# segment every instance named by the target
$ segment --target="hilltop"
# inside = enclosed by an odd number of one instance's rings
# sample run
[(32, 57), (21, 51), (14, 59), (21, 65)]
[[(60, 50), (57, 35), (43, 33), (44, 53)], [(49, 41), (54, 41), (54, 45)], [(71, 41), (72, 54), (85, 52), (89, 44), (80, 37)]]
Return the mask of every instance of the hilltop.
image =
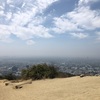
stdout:
[(5, 86), (4, 82), (3, 84), (3, 80), (0, 81), (0, 100), (100, 100), (100, 77), (98, 76), (89, 76), (81, 78), (77, 76), (78, 77), (64, 78), (51, 79), (41, 80), (33, 81), (32, 84), (26, 84), (20, 89), (13, 89), (11, 85), (7, 86)]

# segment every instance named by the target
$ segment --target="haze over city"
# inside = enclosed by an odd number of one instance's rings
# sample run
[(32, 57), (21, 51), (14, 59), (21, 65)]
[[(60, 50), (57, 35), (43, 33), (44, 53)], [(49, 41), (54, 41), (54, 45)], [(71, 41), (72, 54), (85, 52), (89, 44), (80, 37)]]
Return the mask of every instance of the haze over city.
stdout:
[(100, 53), (99, 55), (100, 49), (100, 0), (0, 0), (0, 57), (4, 56), (29, 57), (40, 57), (38, 56), (45, 57), (85, 57), (96, 58), (100, 58)]

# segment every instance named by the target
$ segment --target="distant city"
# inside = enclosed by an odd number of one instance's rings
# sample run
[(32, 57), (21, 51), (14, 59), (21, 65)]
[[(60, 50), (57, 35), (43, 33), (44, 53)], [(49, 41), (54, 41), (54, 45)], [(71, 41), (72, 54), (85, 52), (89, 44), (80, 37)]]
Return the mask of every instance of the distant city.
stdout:
[(2, 57), (4, 58), (0, 58), (0, 75), (5, 75), (11, 73), (12, 73), (17, 76), (20, 76), (21, 74), (21, 70), (32, 66), (32, 65), (45, 63), (50, 65), (54, 65), (56, 67), (61, 71), (68, 73), (70, 73), (76, 75), (84, 74), (89, 75), (100, 75), (100, 59), (96, 59), (84, 58), (44, 58), (40, 57), (39, 59), (39, 57), (35, 58), (17, 58), (9, 57), (11, 58)]

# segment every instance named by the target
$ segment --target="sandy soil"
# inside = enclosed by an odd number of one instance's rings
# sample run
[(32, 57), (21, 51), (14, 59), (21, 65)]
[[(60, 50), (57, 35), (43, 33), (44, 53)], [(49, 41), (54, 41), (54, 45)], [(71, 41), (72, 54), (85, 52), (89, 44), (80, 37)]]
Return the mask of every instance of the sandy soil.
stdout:
[(33, 83), (31, 84), (26, 84), (22, 87), (24, 88), (18, 89), (13, 89), (11, 85), (9, 86), (5, 86), (5, 85), (1, 79), (0, 84), (0, 100), (100, 100), (100, 77), (95, 77), (97, 76), (92, 77), (93, 76), (89, 77), (82, 77), (84, 78), (76, 77), (60, 79), (44, 80), (37, 81), (33, 81)]

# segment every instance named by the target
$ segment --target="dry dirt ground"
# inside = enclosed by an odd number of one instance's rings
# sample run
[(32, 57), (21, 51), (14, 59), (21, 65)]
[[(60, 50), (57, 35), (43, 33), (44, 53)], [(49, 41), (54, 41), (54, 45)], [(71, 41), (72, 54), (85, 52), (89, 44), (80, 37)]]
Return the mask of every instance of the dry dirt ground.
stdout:
[(3, 80), (0, 81), (0, 100), (100, 100), (100, 76), (96, 77), (98, 76), (92, 76), (94, 77), (90, 76), (92, 77), (82, 77), (84, 78), (76, 77), (68, 78), (56, 79), (48, 80), (50, 79), (45, 80), (35, 81), (32, 82), (32, 84), (27, 84), (23, 85), (23, 88), (19, 89), (13, 89), (11, 85), (7, 86), (5, 86), (4, 82), (3, 84)]

